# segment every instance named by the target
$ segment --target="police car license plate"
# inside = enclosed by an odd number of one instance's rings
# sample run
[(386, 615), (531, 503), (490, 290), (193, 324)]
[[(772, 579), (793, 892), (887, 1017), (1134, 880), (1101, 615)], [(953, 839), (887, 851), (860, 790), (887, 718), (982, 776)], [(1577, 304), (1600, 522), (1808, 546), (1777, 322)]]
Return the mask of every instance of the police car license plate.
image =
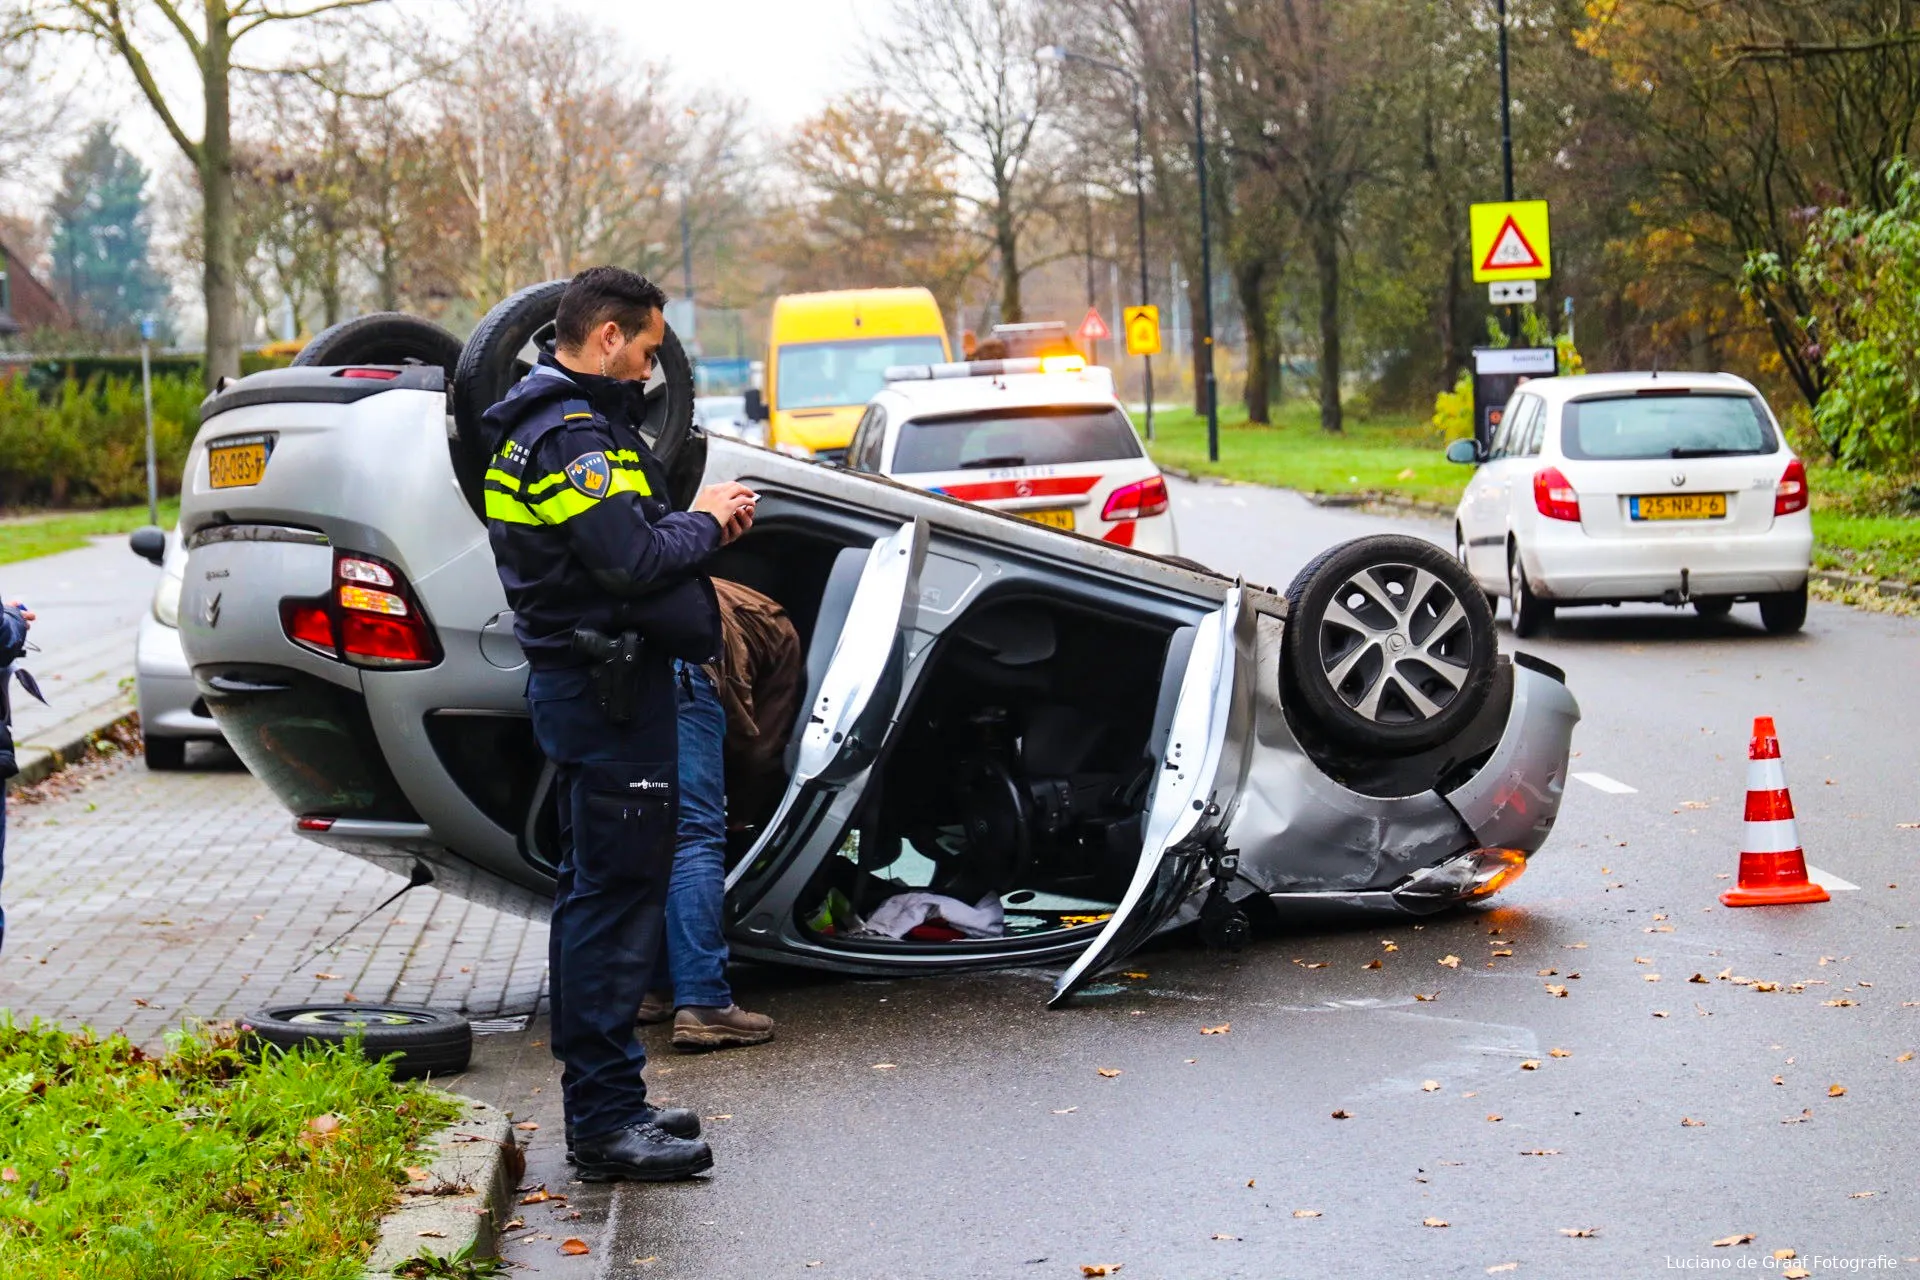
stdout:
[(1023, 518), (1053, 528), (1072, 531), (1076, 528), (1074, 514), (1071, 509), (1043, 509), (1045, 510), (1024, 511), (1015, 513)]
[(218, 489), (251, 486), (259, 483), (263, 477), (269, 450), (269, 442), (263, 438), (229, 442), (210, 446), (208, 452), (209, 482), (211, 488)]
[(1635, 520), (1659, 520), (1724, 518), (1727, 513), (1727, 499), (1724, 493), (1664, 495), (1637, 496), (1630, 499), (1631, 518)]

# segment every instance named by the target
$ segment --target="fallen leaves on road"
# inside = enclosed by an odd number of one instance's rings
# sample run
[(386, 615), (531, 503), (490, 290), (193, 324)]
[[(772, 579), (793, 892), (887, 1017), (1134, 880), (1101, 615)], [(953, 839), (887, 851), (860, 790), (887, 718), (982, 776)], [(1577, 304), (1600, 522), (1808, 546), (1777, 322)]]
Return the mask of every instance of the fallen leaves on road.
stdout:
[(1053, 1110), (1051, 1114), (1060, 1115), (1066, 1115), (1075, 1113), (1078, 1109), (1077, 1105), (1066, 1108)]
[(528, 1205), (546, 1202), (553, 1198), (543, 1184), (521, 1198), (520, 1205)]
[(1783, 1086), (1785, 1083), (1783, 1076), (1777, 1074), (1772, 1077), (1772, 1084)]
[(1838, 1083), (1834, 1083), (1829, 1086), (1828, 1097), (1839, 1097), (1844, 1096), (1847, 1092), (1846, 1087)]
[(1447, 1220), (1432, 1216), (1422, 1219), (1422, 1225), (1431, 1228), (1445, 1228), (1451, 1226)]
[(1587, 949), (1589, 944), (1584, 941), (1568, 944), (1562, 944), (1563, 949)]
[(1688, 1117), (1683, 1117), (1681, 1121), (1682, 1127), (1706, 1127), (1706, 1122)]
[(1489, 1113), (1486, 1117), (1487, 1122), (1500, 1122), (1503, 1118), (1500, 1114), (1494, 1113)]
[(1081, 1264), (1080, 1270), (1083, 1277), (1103, 1277), (1115, 1275), (1121, 1270), (1123, 1264), (1117, 1263), (1103, 1263), (1101, 1264)]
[(1873, 1197), (1877, 1192), (1868, 1190), (1849, 1193), (1849, 1198), (1863, 1199)]
[(425, 1238), (445, 1238), (445, 1232), (437, 1229), (427, 1229), (417, 1232), (417, 1236)]
[(1438, 1081), (1429, 1079), (1422, 1083), (1421, 1087), (1424, 1092), (1433, 1092), (1437, 1091), (1442, 1087)]
[(1321, 1211), (1314, 1209), (1303, 1208), (1294, 1210), (1292, 1214), (1293, 1218), (1302, 1219), (1317, 1218), (1323, 1216)]
[(1748, 1244), (1755, 1238), (1754, 1233), (1740, 1233), (1711, 1241), (1712, 1247), (1721, 1248)]
[(1144, 971), (1127, 971), (1122, 975), (1128, 979), (1139, 980), (1143, 980), (1149, 978), (1150, 974)]
[(1775, 1260), (1790, 1260), (1797, 1257), (1797, 1252), (1791, 1248), (1782, 1248), (1774, 1250), (1772, 1256)]
[(1486, 1269), (1486, 1273), (1490, 1275), (1513, 1271), (1517, 1269), (1520, 1264), (1516, 1261), (1490, 1266)]
[(1687, 980), (1691, 983), (1706, 984), (1710, 981), (1701, 973), (1696, 972)]
[(1433, 1002), (1437, 997), (1437, 993), (1427, 994), (1415, 993), (1413, 998), (1417, 1002)]
[(1558, 998), (1566, 998), (1568, 994), (1568, 989), (1565, 985), (1559, 984), (1545, 984), (1545, 990), (1551, 995)]
[(540, 1127), (538, 1123), (531, 1121), (525, 1121), (514, 1124), (516, 1130), (528, 1132), (537, 1131)]
[(1649, 973), (1643, 975), (1643, 980), (1649, 982), (1657, 982), (1661, 981), (1661, 975), (1657, 973)]
[(1781, 1273), (1783, 1280), (1810, 1280), (1812, 1273), (1803, 1267), (1796, 1266), (1785, 1269)]
[(582, 1256), (590, 1253), (590, 1246), (583, 1240), (571, 1237), (564, 1240), (559, 1247), (559, 1252), (564, 1255), (573, 1256)]
[(1662, 1010), (1657, 1010), (1652, 1012), (1651, 1016), (1658, 1018), (1668, 1018), (1670, 1015), (1668, 1011)]
[(896, 1064), (890, 1062), (874, 1063), (872, 1069), (877, 1071), (892, 1070), (897, 1069)]
[(1388, 952), (1396, 952), (1400, 949), (1395, 941), (1383, 939), (1382, 942), (1383, 948)]
[(315, 979), (326, 981), (338, 980), (338, 975), (332, 973), (320, 972), (314, 974)]
[(727, 1121), (734, 1118), (733, 1113), (717, 1113), (704, 1117), (708, 1121)]
[(1557, 1155), (1562, 1153), (1559, 1149), (1530, 1149), (1520, 1151), (1519, 1154), (1531, 1157), (1544, 1157)]
[(423, 1167), (409, 1166), (403, 1169), (410, 1181), (418, 1182), (427, 1180), (430, 1176), (429, 1171)]
[(1452, 968), (1458, 968), (1461, 959), (1456, 955), (1450, 954), (1436, 962), (1441, 966)]
[(1360, 967), (1367, 970), (1378, 970), (1383, 968), (1383, 964), (1381, 960), (1377, 958)]
[(1223, 1023), (1216, 1026), (1203, 1026), (1200, 1030), (1201, 1034), (1206, 1035), (1222, 1035), (1230, 1033), (1231, 1027), (1231, 1023)]
[(1895, 1059), (1896, 1062), (1903, 1063), (1914, 1060), (1915, 1054), (1912, 1050), (1907, 1052), (1899, 1055)]
[(1493, 957), (1511, 957), (1515, 952), (1509, 948), (1504, 948), (1495, 950), (1490, 953)]
[(1858, 1002), (1844, 997), (1842, 998), (1831, 999), (1822, 1002), (1825, 1007), (1855, 1007)]
[(1115, 1078), (1120, 1076), (1123, 1072), (1119, 1069), (1101, 1067), (1097, 1069), (1097, 1074), (1105, 1078)]
[(1331, 1112), (1331, 1118), (1338, 1120), (1342, 1120), (1351, 1118), (1351, 1113), (1343, 1109), (1338, 1109)]
[(1556, 1047), (1549, 1050), (1549, 1055), (1554, 1058), (1568, 1058), (1572, 1056), (1572, 1051), (1562, 1048)]
[(1218, 1241), (1238, 1241), (1242, 1238), (1234, 1235), (1223, 1233), (1213, 1233), (1211, 1239)]
[(1597, 1233), (1597, 1228), (1587, 1227), (1585, 1228), (1558, 1228), (1559, 1233), (1570, 1238), (1594, 1238)]
[(1781, 1124), (1792, 1124), (1803, 1123), (1811, 1119), (1813, 1114), (1810, 1109), (1805, 1109), (1797, 1116), (1792, 1116), (1782, 1119)]
[(1520, 1063), (1520, 1069), (1526, 1071), (1533, 1071), (1538, 1070), (1541, 1065), (1540, 1060), (1525, 1060)]

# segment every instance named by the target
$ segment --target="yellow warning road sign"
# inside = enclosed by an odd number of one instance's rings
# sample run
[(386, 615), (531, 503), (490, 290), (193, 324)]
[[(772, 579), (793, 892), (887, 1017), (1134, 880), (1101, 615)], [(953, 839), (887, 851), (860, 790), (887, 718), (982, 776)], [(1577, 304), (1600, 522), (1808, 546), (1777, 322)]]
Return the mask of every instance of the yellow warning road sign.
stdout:
[(1482, 283), (1504, 281), (1547, 279), (1552, 274), (1548, 202), (1542, 200), (1477, 204), (1469, 206), (1474, 280)]
[(1161, 341), (1157, 307), (1152, 305), (1143, 305), (1124, 308), (1124, 322), (1127, 354), (1134, 356), (1158, 354), (1161, 350)]

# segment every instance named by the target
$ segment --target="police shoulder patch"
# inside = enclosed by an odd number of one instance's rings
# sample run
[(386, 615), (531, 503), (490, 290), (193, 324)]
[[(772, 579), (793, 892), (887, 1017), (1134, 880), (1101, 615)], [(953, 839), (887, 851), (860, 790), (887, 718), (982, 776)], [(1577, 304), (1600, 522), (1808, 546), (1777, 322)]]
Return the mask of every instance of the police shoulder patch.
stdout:
[(596, 451), (580, 455), (565, 467), (565, 474), (569, 483), (580, 492), (592, 498), (604, 497), (610, 489), (611, 467), (604, 452)]

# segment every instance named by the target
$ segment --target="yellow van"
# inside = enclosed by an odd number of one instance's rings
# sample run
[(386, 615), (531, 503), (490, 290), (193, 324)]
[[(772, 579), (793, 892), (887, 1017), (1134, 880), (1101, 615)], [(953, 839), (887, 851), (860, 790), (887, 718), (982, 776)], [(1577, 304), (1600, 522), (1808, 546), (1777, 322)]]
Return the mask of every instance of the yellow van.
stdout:
[(888, 366), (939, 363), (951, 359), (942, 315), (932, 294), (924, 288), (888, 288), (787, 295), (775, 299), (763, 395), (748, 392), (748, 417), (767, 422), (767, 446), (838, 462), (843, 456), (869, 399), (883, 387)]

